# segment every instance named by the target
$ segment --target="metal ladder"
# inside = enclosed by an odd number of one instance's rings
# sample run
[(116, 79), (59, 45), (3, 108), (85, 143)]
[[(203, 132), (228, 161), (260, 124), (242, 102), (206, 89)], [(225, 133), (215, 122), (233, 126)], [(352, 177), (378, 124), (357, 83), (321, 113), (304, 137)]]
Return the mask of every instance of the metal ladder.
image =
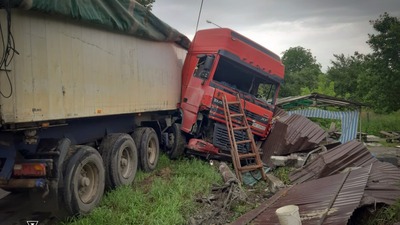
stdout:
[[(252, 171), (259, 170), (262, 176), (263, 180), (267, 179), (263, 169), (263, 164), (258, 150), (256, 146), (252, 132), (250, 127), (248, 124), (245, 112), (243, 107), (238, 93), (236, 96), (236, 101), (228, 102), (226, 97), (227, 96), (223, 95), (223, 102), (224, 112), (226, 120), (226, 125), (230, 142), (231, 148), (231, 155), (236, 175), (240, 182), (242, 182), (242, 172)], [(240, 130), (244, 131), (245, 129), (247, 135), (247, 139), (236, 141), (235, 135), (235, 131), (240, 131)], [(238, 145), (242, 145), (245, 144), (250, 144), (250, 152), (243, 154), (238, 151)], [(242, 166), (240, 161), (243, 159), (254, 159), (255, 164)], [(232, 105), (237, 105), (240, 113), (231, 113), (229, 106)], [(233, 124), (232, 117), (239, 121), (239, 125)]]

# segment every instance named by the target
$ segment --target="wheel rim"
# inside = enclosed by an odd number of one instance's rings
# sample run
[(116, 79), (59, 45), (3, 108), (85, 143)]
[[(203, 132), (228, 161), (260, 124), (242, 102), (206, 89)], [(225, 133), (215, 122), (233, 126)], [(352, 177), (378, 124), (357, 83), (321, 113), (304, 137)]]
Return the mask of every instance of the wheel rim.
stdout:
[(156, 159), (157, 149), (157, 144), (155, 139), (153, 138), (151, 138), (148, 143), (147, 149), (148, 159), (148, 160), (150, 164), (154, 164)]
[(94, 163), (90, 162), (81, 167), (81, 168), (78, 175), (78, 195), (81, 201), (86, 204), (91, 203), (97, 195), (99, 182), (99, 172), (97, 167)]
[(134, 158), (133, 160), (133, 155), (128, 147), (127, 147), (120, 151), (119, 164), (119, 173), (123, 178), (128, 179), (131, 175), (133, 171), (133, 164)]

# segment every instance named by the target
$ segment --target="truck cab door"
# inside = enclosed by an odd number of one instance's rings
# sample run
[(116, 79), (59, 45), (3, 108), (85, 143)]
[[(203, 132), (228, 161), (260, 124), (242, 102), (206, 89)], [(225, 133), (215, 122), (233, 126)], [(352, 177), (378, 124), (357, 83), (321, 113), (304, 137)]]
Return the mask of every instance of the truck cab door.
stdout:
[(215, 55), (210, 55), (201, 54), (197, 56), (198, 61), (193, 73), (188, 82), (188, 85), (183, 96), (181, 106), (183, 113), (182, 130), (190, 134), (191, 129), (193, 125), (196, 121), (200, 106), (205, 92), (206, 87), (208, 87), (207, 82), (213, 70), (213, 64), (215, 60)]

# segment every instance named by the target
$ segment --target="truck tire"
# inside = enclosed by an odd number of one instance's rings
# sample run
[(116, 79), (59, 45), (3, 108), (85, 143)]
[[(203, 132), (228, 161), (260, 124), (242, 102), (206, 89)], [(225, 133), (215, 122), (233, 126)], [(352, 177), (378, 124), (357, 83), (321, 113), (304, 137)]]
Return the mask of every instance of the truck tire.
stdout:
[(85, 215), (92, 211), (99, 203), (104, 193), (104, 187), (105, 173), (102, 159), (99, 153), (94, 148), (87, 146), (76, 146), (77, 150), (69, 159), (67, 162), (63, 172), (64, 186), (63, 198), (66, 209), (70, 215)]
[(144, 128), (139, 128), (135, 130), (132, 136), (133, 136), (137, 146), (138, 146), (139, 156), (139, 160), (141, 169), (145, 172), (149, 172), (154, 170), (156, 168), (158, 161), (160, 152), (158, 136), (153, 128), (146, 127)]
[(136, 128), (131, 136), (132, 136), (133, 139), (135, 143), (138, 150), (139, 151), (140, 151), (140, 147), (141, 139), (143, 135), (143, 134), (147, 128), (145, 127), (139, 127), (141, 128)]
[(171, 144), (172, 143), (169, 148), (167, 146), (167, 153), (170, 159), (176, 159), (183, 155), (185, 147), (186, 142), (185, 138), (182, 133), (180, 129), (181, 124), (175, 123), (168, 129), (168, 136), (170, 140)]
[(130, 135), (120, 133), (122, 134), (112, 134), (108, 135), (103, 139), (99, 148), (99, 151), (102, 156), (105, 167), (105, 184), (107, 189), (113, 189), (119, 186), (126, 185), (130, 185), (133, 181), (136, 175), (137, 170), (138, 166), (138, 155), (136, 146), (134, 141)]

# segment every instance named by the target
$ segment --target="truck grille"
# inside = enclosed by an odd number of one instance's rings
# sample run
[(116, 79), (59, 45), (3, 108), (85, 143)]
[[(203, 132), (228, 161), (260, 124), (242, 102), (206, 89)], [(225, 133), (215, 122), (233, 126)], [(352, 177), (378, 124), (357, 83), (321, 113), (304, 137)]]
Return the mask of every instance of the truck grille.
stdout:
[[(230, 153), (231, 146), (230, 143), (228, 135), (226, 126), (222, 124), (217, 123), (216, 122), (214, 126), (213, 141), (213, 145), (219, 148), (223, 151)], [(247, 139), (247, 135), (246, 131), (235, 131), (235, 137), (236, 141), (239, 141)], [(238, 145), (238, 151), (241, 153), (248, 153), (250, 148), (250, 143), (245, 143), (247, 144), (242, 144)]]
[[(258, 121), (262, 123), (266, 123), (267, 122), (262, 122), (262, 118), (261, 116), (254, 113), (250, 111), (246, 110), (244, 110), (247, 118), (255, 121)], [(239, 106), (233, 105), (229, 105), (229, 109), (231, 113), (240, 113), (240, 111), (238, 107)]]

